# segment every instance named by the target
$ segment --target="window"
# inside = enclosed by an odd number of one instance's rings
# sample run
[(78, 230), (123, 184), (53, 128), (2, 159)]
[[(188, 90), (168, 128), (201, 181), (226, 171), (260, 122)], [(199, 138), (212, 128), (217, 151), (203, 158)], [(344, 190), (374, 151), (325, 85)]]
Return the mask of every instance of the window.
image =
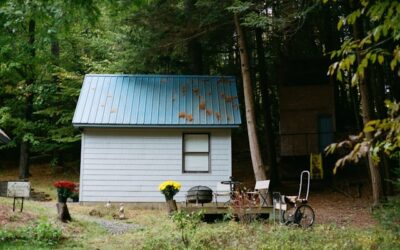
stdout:
[(210, 150), (209, 143), (209, 134), (183, 134), (183, 173), (206, 173), (210, 172), (209, 161), (209, 154)]

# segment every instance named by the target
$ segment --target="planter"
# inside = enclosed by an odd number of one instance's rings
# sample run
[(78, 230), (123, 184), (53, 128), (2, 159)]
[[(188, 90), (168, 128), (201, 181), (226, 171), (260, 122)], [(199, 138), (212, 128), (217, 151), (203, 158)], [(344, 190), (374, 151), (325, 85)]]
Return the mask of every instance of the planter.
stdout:
[(177, 211), (177, 205), (175, 200), (166, 200), (167, 208), (167, 212), (170, 214)]

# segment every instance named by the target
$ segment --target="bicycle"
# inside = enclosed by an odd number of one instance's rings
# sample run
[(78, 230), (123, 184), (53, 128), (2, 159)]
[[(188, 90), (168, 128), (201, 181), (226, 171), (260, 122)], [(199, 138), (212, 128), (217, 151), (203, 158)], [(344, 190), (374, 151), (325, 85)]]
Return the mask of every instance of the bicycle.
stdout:
[[(297, 196), (283, 196), (276, 192), (273, 194), (274, 208), (284, 212), (280, 213), (284, 224), (287, 225), (295, 224), (305, 228), (312, 226), (315, 220), (315, 215), (314, 211), (311, 206), (306, 203), (308, 203), (308, 199), (310, 183), (310, 171), (301, 171), (299, 192)], [(302, 191), (303, 181), (303, 177), (306, 173), (308, 178), (307, 186), (307, 190), (306, 194), (304, 198), (301, 197)]]

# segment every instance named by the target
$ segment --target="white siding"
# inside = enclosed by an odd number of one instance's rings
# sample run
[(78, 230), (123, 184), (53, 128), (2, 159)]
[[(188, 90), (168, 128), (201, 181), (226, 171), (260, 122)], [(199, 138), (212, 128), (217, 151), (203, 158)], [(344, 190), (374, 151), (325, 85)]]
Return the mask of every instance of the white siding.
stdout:
[[(84, 202), (96, 201), (129, 202), (161, 202), (165, 200), (163, 196), (158, 189), (159, 184), (166, 180), (174, 180), (182, 183), (182, 188), (175, 198), (178, 201), (183, 201), (187, 190), (193, 186), (202, 185), (207, 186), (214, 190), (217, 183), (223, 180), (228, 180), (231, 175), (231, 137), (229, 129), (199, 129), (195, 130), (181, 129), (85, 129), (82, 138), (81, 173), (80, 200)], [(183, 133), (202, 132), (210, 134), (211, 173), (182, 173), (182, 139)]]

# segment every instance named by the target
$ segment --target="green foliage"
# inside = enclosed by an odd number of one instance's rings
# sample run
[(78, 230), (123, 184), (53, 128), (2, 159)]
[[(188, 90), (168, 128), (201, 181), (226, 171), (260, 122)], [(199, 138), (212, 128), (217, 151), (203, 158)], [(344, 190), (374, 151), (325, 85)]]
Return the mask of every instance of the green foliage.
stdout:
[[(400, 150), (400, 103), (387, 100), (385, 102), (388, 109), (388, 118), (382, 119), (372, 120), (365, 124), (363, 132), (356, 136), (351, 136), (346, 140), (339, 143), (334, 143), (328, 146), (325, 150), (326, 154), (331, 154), (341, 148), (345, 148), (351, 152), (337, 161), (333, 170), (336, 174), (337, 169), (344, 166), (347, 162), (357, 162), (369, 152), (371, 152), (372, 158), (375, 162), (379, 162), (382, 154), (385, 154), (391, 157), (397, 156)], [(367, 133), (371, 133), (373, 137), (368, 138), (364, 135)]]
[[(13, 139), (11, 143), (1, 147), (17, 147), (22, 141), (29, 142), (31, 153), (42, 155), (49, 155), (75, 147), (80, 139), (79, 132), (71, 126), (73, 113), (79, 93), (83, 74), (88, 71), (88, 66), (81, 63), (83, 58), (91, 56), (91, 51), (83, 49), (91, 42), (84, 35), (83, 30), (89, 30), (97, 20), (99, 15), (99, 7), (92, 1), (69, 0), (65, 1), (18, 1), (10, 0), (1, 2), (0, 7), (0, 80), (1, 84), (0, 99), (0, 126), (8, 132)], [(77, 18), (81, 22), (76, 22)]]
[(31, 244), (39, 246), (55, 246), (60, 243), (62, 238), (62, 234), (61, 230), (52, 223), (48, 221), (43, 220), (35, 224), (34, 224), (14, 230), (0, 230), (0, 243), (5, 243), (10, 242)]
[(172, 219), (181, 234), (181, 239), (184, 244), (186, 248), (190, 246), (190, 240), (194, 235), (204, 215), (202, 211), (189, 213), (182, 211), (177, 211), (179, 212), (175, 212), (172, 216)]
[[(390, 64), (390, 68), (393, 72), (400, 61), (400, 49), (398, 42), (400, 39), (400, 2), (391, 0), (372, 1), (366, 0), (362, 0), (358, 8), (354, 9), (351, 13), (346, 16), (342, 16), (337, 23), (338, 30), (352, 28), (354, 32), (361, 33), (356, 26), (363, 22), (365, 27), (366, 19), (370, 24), (365, 36), (361, 37), (347, 36), (342, 44), (340, 49), (331, 53), (331, 59), (339, 60), (329, 67), (328, 73), (333, 76), (336, 72), (336, 77), (339, 81), (343, 81), (343, 75), (352, 74), (351, 83), (354, 85), (358, 84), (360, 80), (364, 79), (367, 68), (373, 65), (384, 65), (387, 60)], [(355, 59), (358, 57), (359, 62)], [(400, 77), (400, 70), (398, 73)]]
[(400, 198), (396, 197), (388, 202), (383, 204), (382, 207), (374, 211), (375, 216), (383, 227), (396, 233), (396, 234), (400, 234)]
[[(398, 235), (400, 235), (400, 197), (397, 196), (392, 198), (388, 202), (383, 204), (382, 207), (381, 207), (374, 211), (374, 215), (385, 229), (390, 230), (397, 234)], [(400, 188), (400, 167), (398, 167), (394, 170), (395, 176), (396, 174), (396, 180), (392, 183), (398, 188)], [(398, 159), (400, 160), (400, 156)]]

